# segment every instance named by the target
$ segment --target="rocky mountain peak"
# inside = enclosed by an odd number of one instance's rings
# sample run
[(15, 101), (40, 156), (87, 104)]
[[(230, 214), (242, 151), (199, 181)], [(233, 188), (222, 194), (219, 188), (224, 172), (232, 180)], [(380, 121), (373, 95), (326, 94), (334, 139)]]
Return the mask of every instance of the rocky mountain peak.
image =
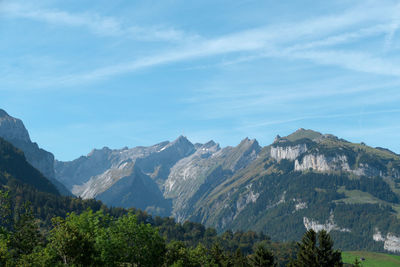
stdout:
[(245, 138), (241, 141), (239, 145), (248, 144), (250, 144), (256, 142), (258, 141), (255, 139), (250, 139), (247, 137)]
[(5, 110), (1, 109), (0, 110), (0, 118), (6, 117), (9, 116), (7, 112)]
[(189, 155), (195, 151), (195, 146), (184, 136), (182, 135), (172, 142), (167, 144), (165, 147), (160, 150), (160, 152), (163, 151), (171, 150), (180, 152), (177, 152), (183, 156), (185, 156)]
[(313, 130), (301, 128), (286, 137), (289, 141), (296, 141), (301, 139), (305, 139), (316, 140), (320, 138), (321, 138), (322, 134)]
[[(104, 147), (101, 149), (94, 149), (86, 156), (89, 157), (94, 156), (100, 154), (109, 153), (113, 151), (109, 148), (105, 146), (106, 147)], [(123, 150), (125, 150), (124, 148)]]
[(211, 140), (200, 147), (205, 148), (210, 148), (219, 144), (216, 143), (212, 140)]
[(22, 121), (11, 116), (6, 112), (4, 110), (0, 109), (0, 137), (1, 137), (9, 141), (16, 141), (31, 142), (28, 131), (26, 129)]
[(38, 170), (55, 185), (60, 192), (65, 195), (69, 195), (70, 193), (61, 183), (55, 180), (54, 165), (54, 158), (53, 154), (40, 148), (37, 144), (32, 142), (29, 136), (29, 134), (22, 121), (9, 115), (6, 111), (0, 109), (0, 136), (11, 143), (16, 147), (23, 151), (27, 161), (34, 167)]
[(180, 135), (177, 139), (170, 143), (173, 144), (192, 144), (187, 138), (186, 136)]

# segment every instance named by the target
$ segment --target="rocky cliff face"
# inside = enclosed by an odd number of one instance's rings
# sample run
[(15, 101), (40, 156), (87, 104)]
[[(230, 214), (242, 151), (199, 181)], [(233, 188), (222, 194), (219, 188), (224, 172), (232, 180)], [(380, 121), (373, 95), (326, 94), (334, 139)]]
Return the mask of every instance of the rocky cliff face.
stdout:
[(383, 237), (381, 232), (376, 228), (373, 236), (373, 240), (377, 242), (384, 242), (384, 247), (383, 245), (384, 250), (391, 252), (400, 252), (400, 237), (397, 236), (392, 233), (387, 233), (386, 237)]
[[(215, 183), (221, 182), (220, 173), (214, 171), (219, 168), (226, 175), (231, 175), (247, 166), (256, 159), (261, 148), (256, 140), (245, 139), (236, 147), (229, 147), (222, 149), (215, 142), (211, 141), (205, 144), (199, 144), (193, 145), (186, 137), (181, 136), (172, 142), (165, 142), (149, 147), (137, 147), (129, 149), (113, 150), (106, 148), (99, 150), (94, 150), (88, 155), (69, 162), (55, 162), (56, 177), (67, 186), (74, 194), (83, 198), (94, 198), (103, 199), (106, 204), (114, 205), (121, 202), (117, 199), (111, 200), (111, 196), (122, 199), (125, 195), (117, 195), (112, 191), (117, 189), (121, 192), (121, 180), (129, 181), (125, 177), (132, 177), (134, 169), (138, 170), (146, 176), (151, 178), (151, 182), (157, 185), (158, 189), (154, 191), (152, 185), (147, 188), (158, 196), (161, 191), (165, 203), (173, 203), (172, 214), (179, 220), (186, 220), (190, 214), (191, 207), (201, 195), (206, 193)], [(160, 200), (157, 205), (153, 203), (156, 211), (160, 206)], [(137, 189), (133, 188), (131, 194), (138, 194)], [(169, 207), (162, 207), (163, 211), (167, 211)], [(129, 205), (125, 200), (124, 205)], [(135, 207), (135, 202), (130, 204)]]
[(68, 195), (72, 194), (65, 188), (63, 184), (59, 182), (55, 179), (54, 166), (54, 155), (47, 151), (40, 148), (37, 144), (32, 142), (29, 136), (29, 134), (22, 121), (13, 117), (9, 115), (3, 110), (0, 109), (0, 136), (11, 143), (15, 146), (23, 151), (27, 160), (31, 165), (37, 169), (57, 187), (61, 194)]
[(186, 188), (187, 188), (191, 191), (196, 192), (199, 182), (198, 180), (204, 178), (210, 167), (214, 166), (213, 162), (209, 160), (218, 157), (217, 152), (221, 150), (218, 144), (212, 141), (211, 141), (203, 145), (198, 145), (196, 151), (191, 155), (180, 160), (172, 167), (169, 175), (164, 185), (164, 193), (167, 198), (175, 198), (179, 196), (182, 192), (187, 191)]
[(164, 193), (165, 197), (173, 200), (173, 216), (179, 221), (184, 221), (188, 219), (191, 214), (196, 203), (218, 184), (224, 181), (226, 176), (233, 175), (253, 162), (257, 157), (261, 148), (256, 140), (251, 140), (246, 138), (236, 147), (229, 147), (222, 149), (215, 142), (211, 141), (203, 145), (198, 145), (195, 153), (188, 157), (182, 159), (177, 164), (173, 166), (164, 187)]
[[(164, 142), (148, 147), (125, 148), (117, 150), (112, 150), (106, 147), (100, 150), (94, 150), (86, 156), (82, 157), (70, 162), (61, 162), (57, 161), (55, 165), (56, 173), (56, 177), (71, 189), (74, 194), (85, 199), (92, 198), (102, 199), (107, 204), (114, 206), (120, 204), (126, 207), (136, 207), (140, 204), (143, 209), (147, 209), (141, 204), (148, 203), (153, 212), (162, 212), (155, 214), (168, 216), (166, 212), (170, 212), (170, 207), (169, 200), (164, 199), (161, 192), (164, 188), (164, 183), (168, 178), (171, 169), (177, 162), (183, 158), (188, 157), (196, 150), (193, 144), (188, 141), (185, 137), (181, 136), (172, 142)], [(142, 188), (129, 188), (130, 191), (126, 191), (122, 184), (133, 186), (141, 184)], [(132, 195), (141, 195), (144, 189), (148, 194), (142, 195), (146, 200), (142, 200)], [(153, 196), (154, 201), (151, 201), (151, 196)], [(160, 196), (165, 202), (160, 201)]]
[(294, 160), (307, 151), (307, 145), (305, 144), (297, 144), (299, 145), (292, 146), (288, 146), (284, 147), (277, 145), (278, 146), (273, 146), (271, 147), (270, 156), (278, 161), (282, 160), (283, 159)]
[(28, 132), (25, 127), (22, 121), (11, 116), (7, 114), (4, 110), (0, 109), (0, 136), (6, 140), (17, 140), (21, 142), (23, 142), (30, 143), (31, 141)]
[(329, 233), (329, 232), (333, 231), (346, 232), (351, 232), (351, 230), (347, 228), (342, 228), (337, 225), (334, 221), (334, 216), (332, 212), (329, 218), (325, 223), (321, 223), (315, 220), (310, 219), (306, 217), (303, 218), (304, 227), (308, 230), (312, 229), (317, 232), (324, 230)]
[(300, 162), (296, 158), (295, 163), (295, 167), (294, 167), (296, 171), (303, 171), (312, 169), (313, 170), (321, 172), (340, 171), (351, 171), (348, 162), (347, 157), (343, 155), (339, 155), (332, 157), (328, 157), (324, 155), (320, 154), (318, 155), (310, 154), (304, 156)]

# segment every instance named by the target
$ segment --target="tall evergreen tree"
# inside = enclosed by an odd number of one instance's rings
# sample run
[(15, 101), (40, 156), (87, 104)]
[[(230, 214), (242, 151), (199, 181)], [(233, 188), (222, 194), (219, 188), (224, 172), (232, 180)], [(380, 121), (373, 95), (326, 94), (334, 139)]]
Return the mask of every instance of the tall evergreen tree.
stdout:
[(10, 237), (10, 247), (12, 251), (13, 257), (17, 258), (21, 255), (26, 255), (32, 253), (35, 247), (41, 244), (44, 238), (40, 233), (35, 217), (33, 216), (32, 209), (29, 203), (24, 204), (24, 210), (20, 213), (14, 225), (14, 230)]
[[(291, 261), (288, 267), (339, 267), (343, 266), (343, 264), (340, 251), (333, 250), (333, 242), (330, 237), (328, 233), (324, 230), (320, 231), (318, 235), (313, 229), (309, 229), (304, 235), (302, 239), (301, 243), (298, 243), (299, 251), (298, 249), (297, 259)], [(317, 245), (317, 238), (319, 243)]]
[(251, 266), (256, 267), (273, 267), (277, 266), (275, 259), (272, 252), (269, 251), (265, 246), (261, 245), (259, 245), (256, 250), (254, 254), (250, 257)]
[(214, 243), (210, 251), (210, 256), (213, 264), (214, 264), (220, 267), (226, 266), (230, 265), (228, 263), (229, 260), (224, 253), (224, 252), (219, 243)]
[(318, 257), (318, 263), (322, 266), (343, 266), (343, 263), (341, 257), (341, 252), (333, 249), (333, 242), (329, 234), (324, 230), (323, 230), (319, 232), (318, 237), (318, 243), (319, 243), (317, 259)]
[(238, 248), (235, 252), (233, 256), (233, 266), (236, 267), (244, 267), (249, 266), (247, 260), (247, 258), (243, 255), (242, 251)]

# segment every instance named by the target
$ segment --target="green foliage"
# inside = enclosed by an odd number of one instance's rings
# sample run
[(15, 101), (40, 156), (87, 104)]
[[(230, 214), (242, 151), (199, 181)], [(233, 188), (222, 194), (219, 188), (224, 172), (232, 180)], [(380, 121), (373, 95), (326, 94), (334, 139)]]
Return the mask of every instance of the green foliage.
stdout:
[[(395, 255), (383, 253), (370, 252), (366, 251), (347, 251), (342, 253), (343, 261), (349, 264), (354, 264), (355, 260), (356, 259), (362, 263), (358, 266), (369, 267), (395, 267), (400, 266), (400, 255)], [(364, 259), (363, 261), (359, 260), (362, 258)], [(348, 265), (351, 266), (353, 265)]]
[(273, 253), (271, 252), (265, 247), (261, 245), (259, 245), (256, 250), (254, 254), (250, 257), (251, 266), (258, 267), (273, 267), (277, 266)]
[(312, 229), (306, 232), (303, 237), (301, 242), (298, 243), (299, 249), (297, 256), (297, 258), (290, 263), (290, 267), (317, 267), (321, 266), (330, 267), (335, 267), (344, 266), (341, 257), (341, 252), (333, 249), (333, 242), (327, 232), (323, 230), (318, 234)]
[(19, 215), (14, 224), (13, 231), (10, 236), (9, 242), (9, 246), (11, 249), (11, 253), (14, 258), (18, 258), (22, 255), (26, 255), (32, 253), (34, 249), (38, 246), (40, 246), (43, 240), (43, 237), (39, 231), (39, 228), (35, 218), (32, 213), (32, 210), (28, 202), (24, 208), (24, 209)]
[(120, 257), (123, 262), (128, 262), (134, 265), (143, 266), (160, 266), (162, 262), (165, 251), (165, 247), (164, 240), (159, 235), (156, 229), (154, 229), (148, 224), (138, 223), (136, 218), (132, 213), (121, 217), (117, 220), (113, 228), (111, 228), (110, 240), (115, 244), (118, 249)]
[(361, 267), (362, 266), (360, 260), (357, 258), (355, 258), (353, 265), (353, 267)]
[(94, 242), (90, 238), (87, 233), (82, 233), (80, 229), (74, 224), (67, 220), (60, 218), (54, 218), (53, 221), (54, 228), (52, 230), (49, 237), (49, 248), (64, 265), (90, 266), (93, 257), (95, 252), (94, 247)]

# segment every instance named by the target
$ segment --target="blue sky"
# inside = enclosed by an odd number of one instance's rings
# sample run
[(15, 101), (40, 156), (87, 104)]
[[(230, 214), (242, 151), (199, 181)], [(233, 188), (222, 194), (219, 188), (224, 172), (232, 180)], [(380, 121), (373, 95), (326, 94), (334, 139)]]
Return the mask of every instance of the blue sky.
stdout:
[(70, 160), (90, 152), (93, 148), (149, 145), (185, 135), (193, 142), (205, 142), (212, 139), (224, 146), (238, 144), (244, 137), (255, 138), (263, 145), (270, 144), (276, 134), (286, 135), (301, 127), (334, 134), (354, 142), (363, 141), (369, 145), (385, 147), (400, 153), (400, 9), (400, 1), (305, 1), (121, 1), (87, 1), (83, 0), (57, 1), (38, 0), (32, 1), (0, 0), (0, 108), (23, 120), (33, 140), (62, 160)]

